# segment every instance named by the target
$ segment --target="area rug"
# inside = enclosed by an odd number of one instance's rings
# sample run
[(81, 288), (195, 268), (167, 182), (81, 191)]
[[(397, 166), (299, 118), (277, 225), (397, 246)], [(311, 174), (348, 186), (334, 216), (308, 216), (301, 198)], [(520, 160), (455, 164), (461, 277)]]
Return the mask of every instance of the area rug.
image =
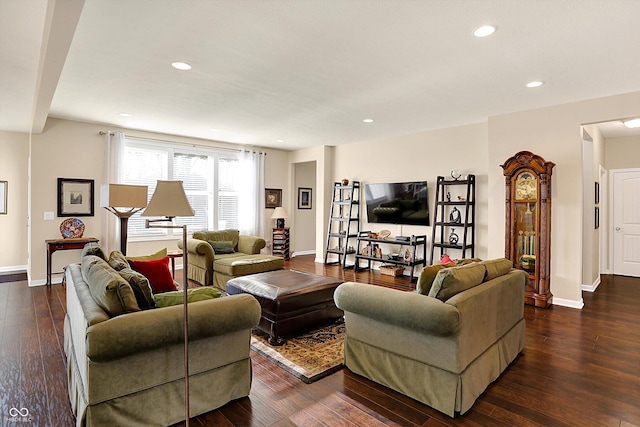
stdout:
[(334, 323), (322, 325), (317, 328), (307, 331), (295, 337), (289, 337), (283, 346), (273, 346), (268, 343), (268, 335), (257, 329), (253, 330), (251, 340), (251, 348), (256, 352), (278, 366), (306, 383), (311, 383), (343, 368), (344, 356), (343, 351), (344, 347), (345, 327), (343, 322), (338, 323)]

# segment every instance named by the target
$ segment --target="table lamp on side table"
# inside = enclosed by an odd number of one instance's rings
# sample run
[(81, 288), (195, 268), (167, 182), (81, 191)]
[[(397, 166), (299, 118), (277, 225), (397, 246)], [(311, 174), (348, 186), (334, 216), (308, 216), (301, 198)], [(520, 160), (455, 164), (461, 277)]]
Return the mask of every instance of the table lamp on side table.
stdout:
[(147, 198), (148, 186), (117, 184), (104, 184), (101, 186), (100, 205), (117, 216), (120, 220), (120, 251), (126, 256), (128, 228), (128, 219), (134, 214), (147, 206)]
[(279, 228), (284, 228), (285, 224), (285, 219), (287, 219), (288, 215), (286, 211), (282, 206), (277, 206), (279, 207), (276, 207), (271, 217), (271, 219), (276, 219), (276, 227)]
[[(149, 203), (142, 216), (160, 216), (164, 219), (146, 220), (145, 225), (146, 228), (161, 228), (182, 229), (183, 248), (187, 249), (187, 225), (173, 225), (173, 218), (180, 216), (194, 216), (195, 214), (188, 200), (183, 188), (182, 181), (164, 181), (158, 180), (155, 191)], [(188, 266), (188, 251), (184, 249), (182, 253), (183, 261), (183, 274), (182, 279), (183, 301), (184, 331), (184, 357), (185, 391), (185, 426), (189, 426), (189, 374), (188, 329), (188, 280), (187, 276)], [(159, 222), (170, 222), (167, 225), (157, 224)]]

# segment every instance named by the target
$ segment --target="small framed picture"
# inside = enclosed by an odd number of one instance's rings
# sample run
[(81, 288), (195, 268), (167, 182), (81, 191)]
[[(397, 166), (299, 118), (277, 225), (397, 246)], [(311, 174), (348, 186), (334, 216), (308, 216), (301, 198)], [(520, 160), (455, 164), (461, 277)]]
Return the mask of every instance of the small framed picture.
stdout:
[(87, 216), (94, 216), (94, 180), (90, 179), (82, 179), (58, 178), (58, 188), (57, 192), (58, 204), (58, 217)]
[(0, 214), (7, 214), (7, 199), (8, 181), (0, 181)]
[(298, 188), (298, 209), (312, 209), (312, 188)]
[(277, 207), (282, 205), (282, 189), (271, 189), (265, 188), (265, 207), (268, 208), (274, 209)]
[(599, 225), (600, 220), (599, 216), (599, 207), (597, 206), (595, 207), (594, 218), (594, 227), (595, 229), (599, 229)]
[(599, 182), (595, 182), (594, 197), (595, 204), (599, 204), (600, 194), (600, 189)]

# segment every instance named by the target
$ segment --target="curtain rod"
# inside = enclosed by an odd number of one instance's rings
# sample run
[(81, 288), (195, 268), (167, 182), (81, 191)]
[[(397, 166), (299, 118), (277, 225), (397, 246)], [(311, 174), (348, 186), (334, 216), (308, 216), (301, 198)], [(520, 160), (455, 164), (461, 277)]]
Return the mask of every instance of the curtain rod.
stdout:
[[(247, 148), (237, 149), (230, 148), (224, 147), (219, 147), (201, 144), (188, 143), (184, 142), (168, 140), (158, 139), (156, 138), (140, 137), (128, 135), (126, 137), (130, 139), (145, 141), (151, 141), (171, 144), (175, 144), (190, 147), (199, 147), (213, 149), (232, 151), (240, 152), (245, 151), (264, 154), (265, 156), (267, 155), (266, 151), (261, 151)], [(114, 136), (115, 132), (100, 130), (98, 134), (103, 136), (109, 134), (109, 136)]]

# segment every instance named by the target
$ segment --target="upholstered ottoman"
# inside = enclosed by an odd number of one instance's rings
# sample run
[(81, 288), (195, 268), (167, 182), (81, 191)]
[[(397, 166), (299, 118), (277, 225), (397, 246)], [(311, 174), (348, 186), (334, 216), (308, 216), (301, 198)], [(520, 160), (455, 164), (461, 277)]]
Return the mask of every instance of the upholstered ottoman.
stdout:
[(226, 289), (228, 294), (248, 293), (255, 297), (261, 305), (262, 311), (258, 328), (270, 335), (269, 343), (273, 345), (282, 345), (286, 341), (283, 337), (321, 322), (343, 317), (343, 311), (335, 306), (333, 295), (336, 288), (342, 281), (337, 279), (291, 270), (278, 270), (269, 272), (255, 274), (232, 279), (227, 282)]
[(239, 257), (221, 258), (215, 260), (213, 264), (214, 270), (214, 286), (224, 290), (227, 282), (236, 277), (281, 269), (284, 267), (284, 259), (276, 256), (257, 254)]

